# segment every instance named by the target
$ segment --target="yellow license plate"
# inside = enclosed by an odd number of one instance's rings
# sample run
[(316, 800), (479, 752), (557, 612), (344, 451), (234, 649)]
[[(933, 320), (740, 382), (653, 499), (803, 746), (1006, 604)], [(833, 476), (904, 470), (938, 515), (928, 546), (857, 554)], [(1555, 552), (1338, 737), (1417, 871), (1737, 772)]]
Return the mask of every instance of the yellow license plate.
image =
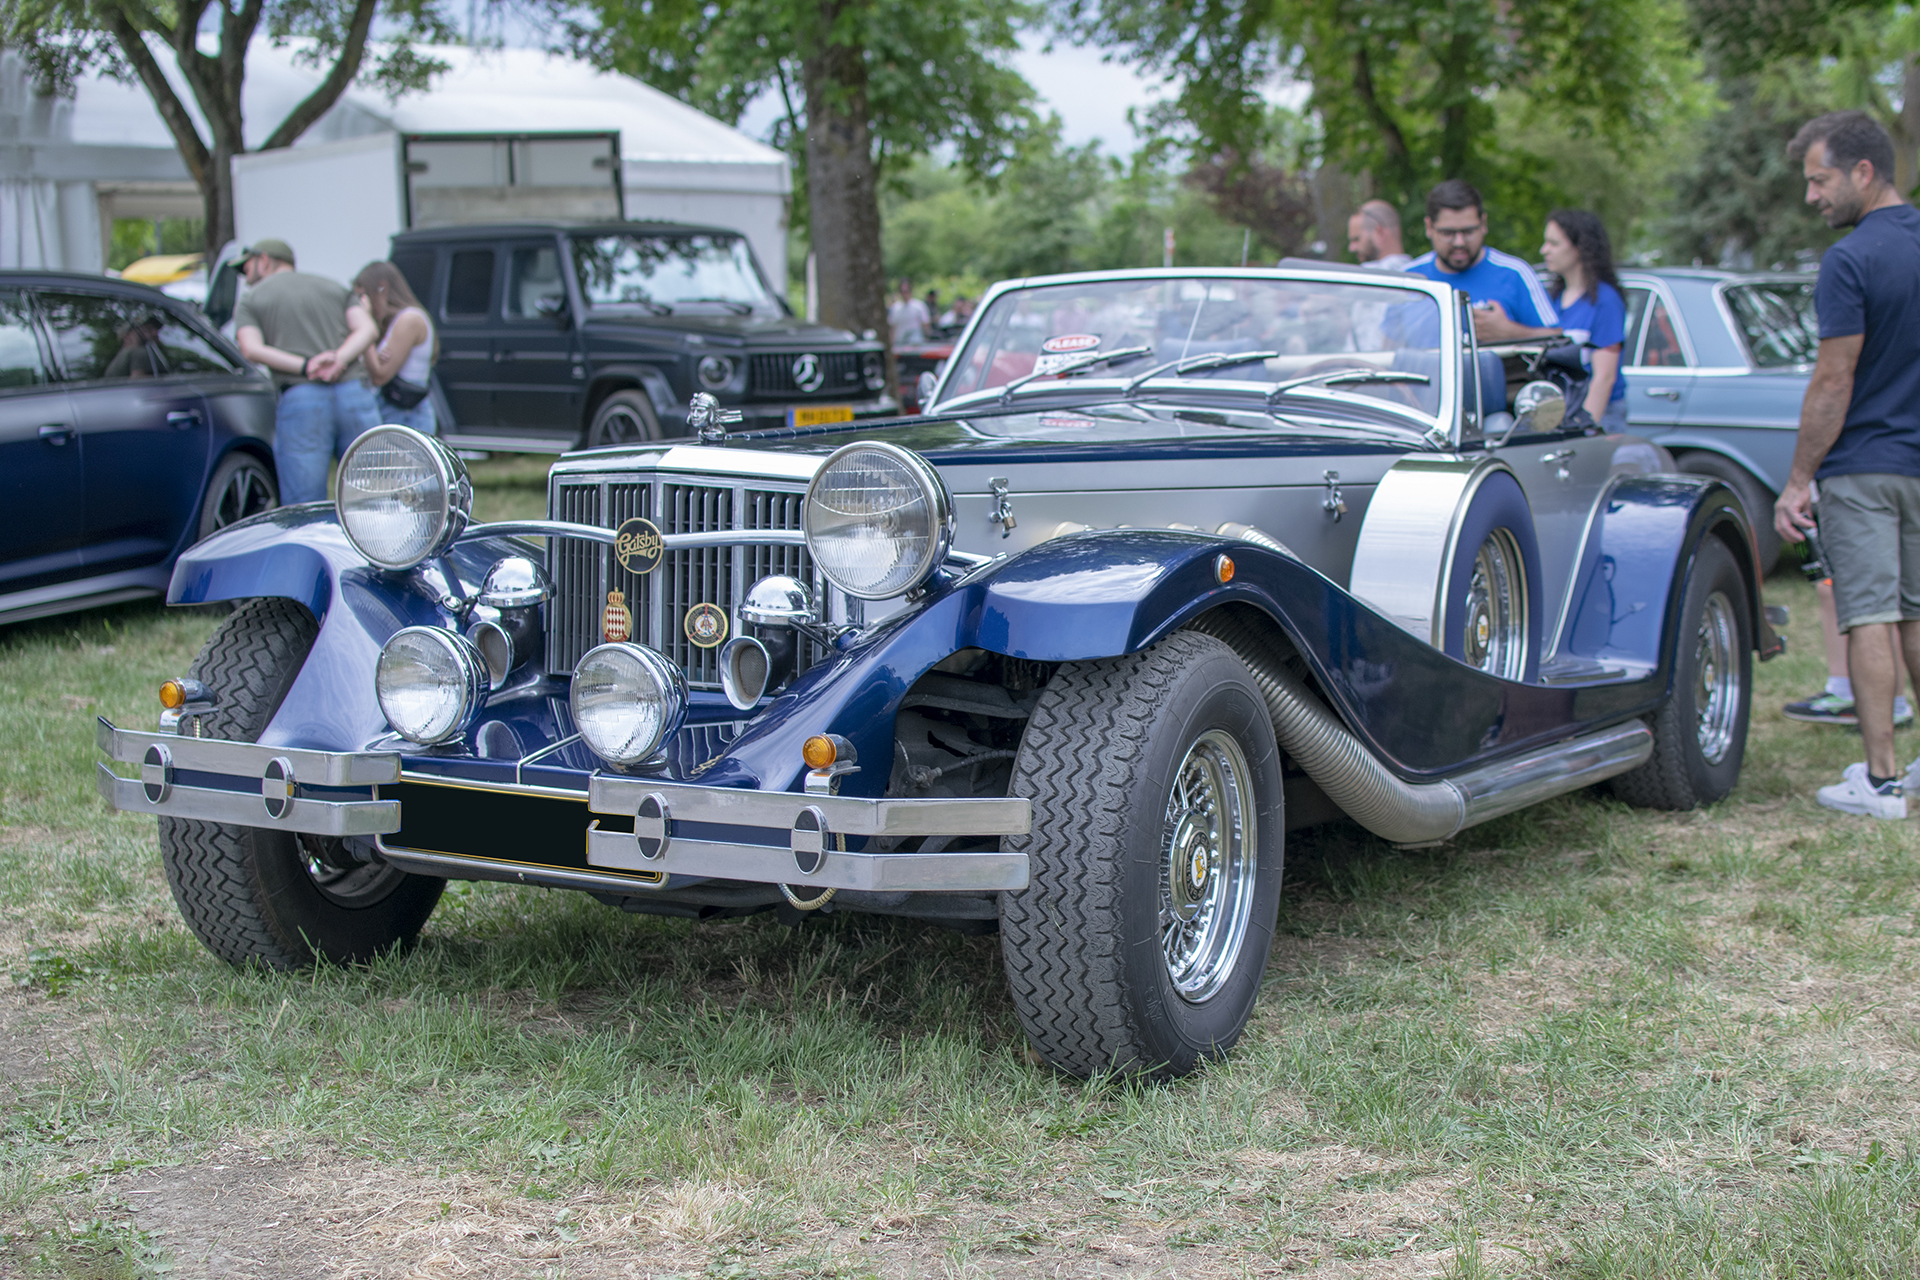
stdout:
[(855, 416), (852, 405), (815, 405), (811, 406), (794, 406), (788, 410), (788, 426), (805, 427), (853, 421)]

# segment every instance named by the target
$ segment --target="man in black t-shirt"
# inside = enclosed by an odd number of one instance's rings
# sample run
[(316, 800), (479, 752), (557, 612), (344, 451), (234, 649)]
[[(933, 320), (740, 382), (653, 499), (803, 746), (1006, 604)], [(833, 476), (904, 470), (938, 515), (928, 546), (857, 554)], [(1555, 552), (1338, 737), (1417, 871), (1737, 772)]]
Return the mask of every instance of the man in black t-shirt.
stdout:
[(1907, 668), (1920, 673), (1920, 215), (1893, 187), (1893, 148), (1886, 132), (1865, 113), (1850, 111), (1822, 115), (1799, 130), (1788, 152), (1803, 165), (1808, 201), (1831, 226), (1854, 228), (1822, 259), (1815, 296), (1820, 332), (1817, 361), (1803, 401), (1792, 470), (1774, 511), (1775, 530), (1792, 543), (1813, 523), (1812, 485), (1818, 483), (1818, 527), (1833, 579), (1839, 629), (1846, 634), (1850, 673), (1867, 760), (1848, 767), (1841, 782), (1818, 790), (1819, 803), (1841, 811), (1889, 819), (1906, 817), (1904, 786), (1920, 787), (1920, 760), (1903, 780), (1895, 757), (1893, 715), (1903, 651)]

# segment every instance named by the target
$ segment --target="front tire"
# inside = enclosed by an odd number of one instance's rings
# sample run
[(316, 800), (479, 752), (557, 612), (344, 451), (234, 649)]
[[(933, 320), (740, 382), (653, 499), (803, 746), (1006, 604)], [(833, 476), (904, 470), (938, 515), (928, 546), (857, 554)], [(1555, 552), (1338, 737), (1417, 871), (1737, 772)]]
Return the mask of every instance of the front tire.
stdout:
[(1043, 691), (1021, 743), (1010, 792), (1034, 800), (1033, 833), (1006, 842), (1030, 857), (1030, 886), (1001, 896), (1002, 950), (1014, 1003), (1033, 1048), (1061, 1070), (1083, 1076), (1106, 1070), (1177, 1077), (1235, 1044), (1251, 1013), (1267, 960), (1281, 884), (1284, 835), (1280, 755), (1265, 703), (1240, 657), (1218, 639), (1183, 631), (1139, 655), (1063, 665)]
[[(339, 964), (362, 961), (413, 940), (438, 901), (445, 881), (406, 873), (383, 863), (357, 858), (343, 840), (235, 825), (161, 817), (159, 825), (163, 865), (176, 902), (188, 926), (213, 953), (236, 965), (260, 964), (280, 971), (304, 967), (321, 958)], [(200, 735), (253, 743), (271, 720), (318, 635), (318, 625), (309, 611), (287, 599), (261, 598), (242, 603), (218, 627), (188, 671), (218, 698), (214, 710), (194, 718)], [(183, 718), (181, 732), (192, 733), (195, 726)]]
[(1709, 533), (1697, 548), (1688, 578), (1677, 644), (1672, 695), (1652, 719), (1654, 751), (1642, 766), (1611, 781), (1616, 796), (1637, 807), (1685, 811), (1723, 799), (1737, 783), (1743, 760), (1751, 704), (1752, 612), (1745, 580), (1724, 541)]
[(646, 443), (662, 439), (662, 434), (657, 417), (646, 395), (641, 390), (624, 390), (612, 393), (597, 409), (587, 435), (586, 448), (613, 447)]

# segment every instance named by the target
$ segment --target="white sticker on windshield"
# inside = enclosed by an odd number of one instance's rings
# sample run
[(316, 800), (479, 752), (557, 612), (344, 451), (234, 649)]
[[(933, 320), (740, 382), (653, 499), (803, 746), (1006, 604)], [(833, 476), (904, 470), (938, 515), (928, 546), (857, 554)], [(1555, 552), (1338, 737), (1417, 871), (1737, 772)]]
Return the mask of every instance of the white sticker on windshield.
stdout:
[(1052, 372), (1087, 352), (1098, 349), (1103, 341), (1099, 335), (1078, 333), (1052, 336), (1043, 341), (1040, 348), (1042, 353), (1036, 360), (1033, 372), (1042, 375)]

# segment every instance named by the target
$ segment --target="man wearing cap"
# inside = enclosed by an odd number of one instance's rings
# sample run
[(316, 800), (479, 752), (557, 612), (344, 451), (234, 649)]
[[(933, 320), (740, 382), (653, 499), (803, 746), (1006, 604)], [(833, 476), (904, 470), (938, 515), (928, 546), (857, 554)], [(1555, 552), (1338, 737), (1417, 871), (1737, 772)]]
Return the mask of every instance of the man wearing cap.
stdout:
[(270, 370), (279, 391), (274, 452), (282, 501), (289, 504), (325, 500), (331, 462), (361, 433), (379, 424), (381, 418), (362, 363), (342, 367), (319, 357), (338, 348), (353, 333), (377, 337), (377, 327), (363, 308), (353, 304), (346, 288), (326, 278), (296, 271), (293, 250), (281, 239), (262, 239), (240, 251), (248, 288), (235, 309), (237, 343), (243, 357)]

